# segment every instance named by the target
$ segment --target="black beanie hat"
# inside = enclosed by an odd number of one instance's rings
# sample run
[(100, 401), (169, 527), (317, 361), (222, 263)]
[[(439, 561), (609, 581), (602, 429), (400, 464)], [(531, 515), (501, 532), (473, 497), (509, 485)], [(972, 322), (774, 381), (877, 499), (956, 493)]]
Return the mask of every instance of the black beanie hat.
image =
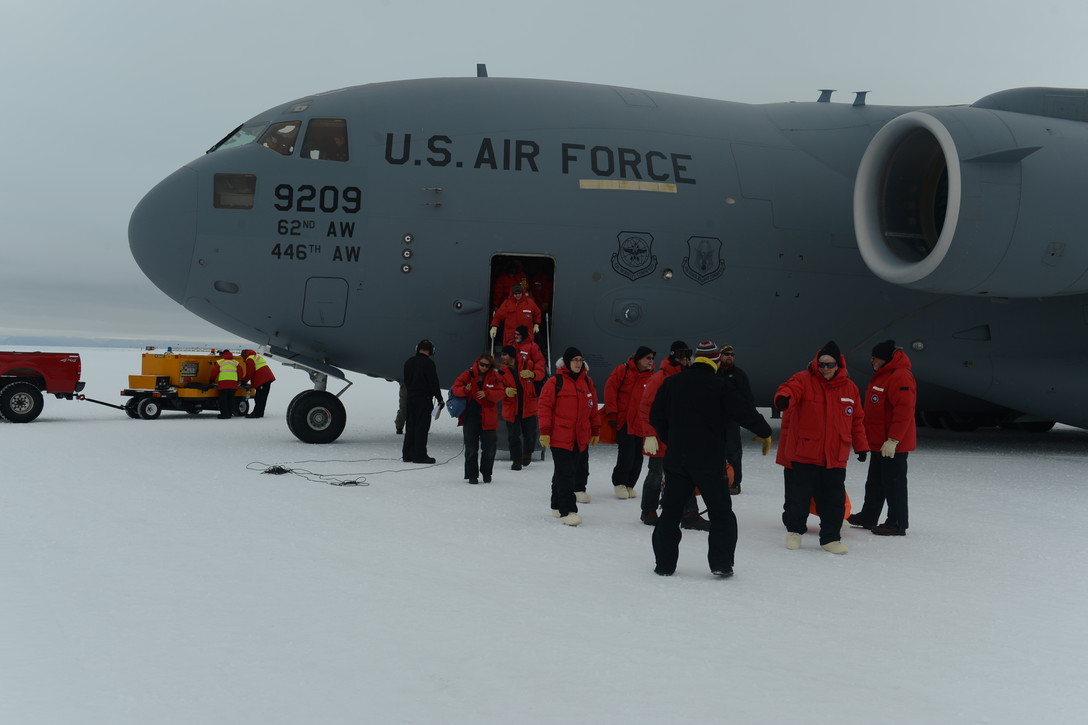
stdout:
[(509, 356), (516, 359), (517, 355), (517, 349), (510, 345), (506, 345), (501, 348), (501, 353)]
[(569, 369), (571, 360), (575, 357), (581, 357), (582, 355), (581, 351), (572, 346), (567, 348), (562, 355), (562, 359), (565, 367)]
[(872, 348), (871, 357), (886, 361), (890, 361), (894, 354), (896, 348), (895, 341), (890, 339), (879, 343)]
[(515, 334), (520, 335), (523, 340), (528, 340), (529, 336), (528, 327), (524, 325), (520, 325), (515, 328)]
[(691, 350), (690, 346), (682, 340), (676, 340), (671, 344), (670, 349), (670, 354), (673, 354), (681, 350)]
[(828, 341), (820, 350), (817, 356), (817, 360), (820, 356), (828, 355), (834, 358), (837, 363), (842, 355), (837, 344), (833, 341)]
[(637, 361), (649, 355), (656, 355), (655, 351), (646, 346), (639, 346), (639, 347), (633, 357), (634, 360)]

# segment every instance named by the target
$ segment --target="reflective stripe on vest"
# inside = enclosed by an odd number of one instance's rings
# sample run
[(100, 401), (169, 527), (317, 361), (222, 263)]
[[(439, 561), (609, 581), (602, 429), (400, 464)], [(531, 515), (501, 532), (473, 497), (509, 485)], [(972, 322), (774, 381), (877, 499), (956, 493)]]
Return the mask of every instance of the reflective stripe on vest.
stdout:
[(258, 355), (252, 355), (246, 359), (254, 362), (254, 371), (255, 371), (267, 366), (267, 364), (264, 358)]
[(238, 371), (239, 363), (235, 360), (220, 359), (216, 361), (219, 369), (218, 381), (238, 381)]

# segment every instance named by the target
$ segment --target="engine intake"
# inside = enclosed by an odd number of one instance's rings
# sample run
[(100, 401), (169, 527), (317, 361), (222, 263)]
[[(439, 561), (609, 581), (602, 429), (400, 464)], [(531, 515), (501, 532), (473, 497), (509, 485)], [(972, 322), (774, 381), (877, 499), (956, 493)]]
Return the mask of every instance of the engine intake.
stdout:
[(1088, 126), (1081, 122), (972, 107), (953, 107), (911, 112), (891, 120), (873, 137), (860, 162), (854, 189), (854, 223), (859, 249), (870, 271), (888, 282), (933, 293), (1014, 297), (1044, 297), (1088, 292), (1088, 244), (1082, 237), (1088, 226)]

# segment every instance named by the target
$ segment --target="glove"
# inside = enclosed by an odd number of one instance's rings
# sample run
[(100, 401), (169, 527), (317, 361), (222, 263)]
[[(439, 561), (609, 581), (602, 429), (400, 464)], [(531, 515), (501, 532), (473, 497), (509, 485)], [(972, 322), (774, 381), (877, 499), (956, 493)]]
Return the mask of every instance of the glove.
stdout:
[(867, 458), (867, 453), (866, 451), (862, 451), (857, 453), (857, 460), (861, 462), (865, 462)]
[(498, 326), (492, 326), (489, 331), (490, 338), (493, 339), (496, 337), (498, 328), (496, 327)]
[(782, 410), (786, 410), (789, 404), (790, 398), (789, 396), (777, 396), (774, 401), (776, 409)]
[(539, 437), (539, 442), (543, 448), (550, 448), (550, 435), (541, 434)]
[(534, 324), (533, 326), (533, 330), (534, 334), (538, 333), (539, 331), (539, 324)]
[(534, 377), (534, 374), (532, 370), (526, 369), (519, 372), (519, 376), (523, 378), (528, 379)]
[(898, 441), (890, 438), (885, 441), (880, 450), (881, 455), (884, 457), (891, 458), (895, 456)]
[(595, 446), (598, 444), (599, 440), (599, 436), (591, 436), (589, 441), (589, 445), (591, 446)]
[(659, 443), (656, 436), (649, 436), (645, 437), (643, 446), (644, 452), (652, 456), (657, 454), (659, 449)]
[(506, 387), (505, 390), (506, 395), (511, 398), (516, 396), (517, 392), (516, 388), (510, 387)]
[(762, 455), (766, 456), (771, 449), (772, 445), (772, 436), (764, 437), (755, 436), (752, 440), (761, 442), (762, 446)]

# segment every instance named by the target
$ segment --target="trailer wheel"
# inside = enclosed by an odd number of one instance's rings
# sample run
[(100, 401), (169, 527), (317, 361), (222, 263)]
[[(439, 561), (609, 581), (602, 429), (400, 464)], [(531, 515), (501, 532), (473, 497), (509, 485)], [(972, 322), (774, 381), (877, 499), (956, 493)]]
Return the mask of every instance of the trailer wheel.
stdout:
[(140, 399), (136, 406), (137, 413), (141, 419), (148, 420), (152, 420), (158, 418), (163, 410), (160, 403), (155, 397), (146, 397)]
[(287, 421), (290, 431), (300, 440), (307, 443), (321, 444), (333, 442), (340, 436), (346, 426), (346, 411), (341, 400), (329, 392), (312, 390), (299, 393), (290, 403), (287, 410)]
[(0, 390), (0, 417), (4, 418), (13, 423), (22, 423), (31, 422), (39, 416), (43, 408), (44, 400), (40, 389), (28, 382), (21, 381), (8, 384)]
[(139, 414), (137, 411), (137, 403), (139, 402), (137, 398), (131, 398), (124, 404), (124, 411), (131, 419), (139, 419)]
[(250, 403), (247, 397), (236, 397), (234, 401), (234, 415), (245, 417), (250, 409)]

